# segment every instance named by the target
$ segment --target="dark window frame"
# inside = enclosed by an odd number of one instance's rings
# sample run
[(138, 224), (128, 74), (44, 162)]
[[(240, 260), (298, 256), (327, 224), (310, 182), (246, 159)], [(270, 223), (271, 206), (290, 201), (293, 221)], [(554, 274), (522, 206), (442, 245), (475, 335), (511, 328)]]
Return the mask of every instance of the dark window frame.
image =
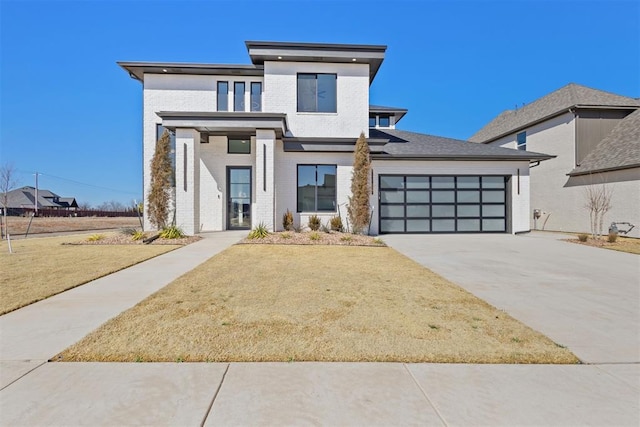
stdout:
[[(262, 82), (250, 82), (250, 111), (253, 112), (258, 112), (262, 111)], [(259, 103), (258, 103), (256, 108), (254, 108), (255, 101), (253, 87), (254, 89), (254, 85), (259, 85), (258, 99)]]
[[(246, 111), (245, 99), (246, 87), (246, 83), (243, 81), (236, 81), (233, 83), (234, 93), (234, 100), (233, 102), (234, 112), (242, 112)], [(242, 90), (240, 91), (236, 90), (241, 86)], [(240, 98), (237, 94), (241, 93)]]
[[(229, 111), (229, 81), (217, 81), (216, 88), (216, 111)], [(222, 101), (221, 94), (222, 92), (225, 96), (224, 101), (225, 105), (224, 108), (221, 108)], [(223, 93), (220, 88), (222, 84), (226, 85), (226, 89)]]
[[(435, 175), (413, 174), (379, 174), (378, 179), (379, 205), (378, 228), (380, 234), (395, 233), (437, 234), (442, 233), (507, 233), (509, 225), (509, 184), (510, 177), (506, 175)], [(407, 220), (423, 220), (428, 221), (429, 231), (407, 231)], [(479, 231), (458, 231), (458, 220), (479, 220)], [(458, 202), (458, 191), (479, 191), (479, 198), (478, 202)], [(382, 220), (400, 220), (404, 222), (402, 231), (382, 231)], [(407, 217), (407, 209), (411, 206), (429, 206), (429, 216), (413, 217)], [(382, 191), (399, 191), (403, 193), (403, 202), (382, 202)], [(428, 188), (407, 188), (407, 177), (419, 177), (428, 178)], [(438, 220), (453, 220), (454, 228), (450, 231), (433, 231), (433, 219)], [(382, 206), (402, 206), (404, 212), (402, 217), (382, 216)], [(449, 188), (433, 188), (433, 177), (453, 177), (453, 186)], [(407, 202), (407, 192), (429, 192), (428, 202)], [(454, 216), (433, 216), (433, 206), (454, 206)], [(399, 177), (403, 178), (402, 188), (383, 187), (382, 177)], [(460, 187), (457, 180), (461, 177), (479, 177), (478, 188)], [(478, 216), (459, 216), (457, 206), (479, 206), (479, 212)], [(504, 220), (503, 230), (484, 230), (483, 221), (484, 220)], [(440, 202), (433, 202), (433, 193), (453, 191), (454, 201)], [(482, 180), (486, 177), (492, 177), (503, 178), (503, 184), (502, 188), (485, 187)], [(484, 206), (504, 206), (504, 216), (484, 215)], [(483, 200), (484, 192), (501, 192), (503, 196), (503, 202), (487, 202)]]
[[(333, 114), (337, 113), (337, 85), (338, 77), (337, 73), (297, 73), (296, 78), (296, 89), (297, 105), (296, 111), (300, 113), (324, 113)], [(335, 77), (334, 81), (333, 79), (334, 85), (333, 89), (335, 94), (335, 103), (331, 106), (333, 107), (331, 111), (321, 111), (318, 106), (319, 104), (318, 100), (319, 96), (318, 85), (318, 76), (333, 76)], [(315, 76), (316, 85), (315, 90), (315, 109), (309, 110), (305, 109), (301, 109), (300, 96), (300, 76)]]
[[(325, 213), (330, 212), (334, 213), (337, 212), (337, 164), (314, 164), (302, 163), (296, 165), (296, 209), (297, 213), (310, 212), (308, 213), (319, 212)], [(335, 168), (336, 184), (334, 188), (333, 202), (334, 208), (332, 209), (318, 209), (318, 167), (331, 167)], [(314, 204), (315, 210), (305, 210), (301, 209), (299, 197), (299, 185), (300, 167), (315, 167), (315, 181)]]
[(526, 151), (527, 140), (527, 136), (526, 131), (524, 131), (516, 134), (516, 149), (524, 151)]
[[(244, 155), (251, 154), (251, 145), (252, 141), (251, 140), (251, 136), (228, 136), (227, 139), (227, 154), (233, 154)], [(231, 141), (248, 141), (248, 151), (246, 152), (234, 151), (231, 150)]]

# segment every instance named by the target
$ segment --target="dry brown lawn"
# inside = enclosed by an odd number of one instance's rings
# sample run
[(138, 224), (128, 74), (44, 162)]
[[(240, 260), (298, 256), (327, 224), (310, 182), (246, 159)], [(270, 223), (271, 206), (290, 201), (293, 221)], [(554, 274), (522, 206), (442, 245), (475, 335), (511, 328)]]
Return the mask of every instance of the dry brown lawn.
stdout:
[[(34, 217), (29, 230), (29, 234), (61, 232), (123, 228), (133, 227), (140, 228), (140, 223), (137, 217), (66, 217)], [(11, 216), (7, 218), (8, 231), (10, 235), (14, 236), (25, 235), (31, 218), (27, 217), (17, 217)]]
[(64, 361), (383, 361), (404, 362), (517, 363), (578, 363), (577, 358), (566, 349), (460, 288), (387, 247), (253, 245), (236, 245), (208, 261), (107, 323), (55, 358)]
[(607, 240), (607, 235), (598, 240), (590, 238), (585, 242), (580, 242), (577, 238), (568, 240), (573, 243), (578, 243), (584, 245), (608, 249), (640, 255), (640, 239), (619, 236), (616, 242), (610, 244)]
[(11, 241), (14, 254), (9, 254), (7, 241), (3, 240), (0, 244), (0, 315), (54, 295), (174, 249), (180, 246), (158, 245), (139, 246), (129, 245), (63, 245), (63, 243), (80, 242), (89, 235), (75, 235), (74, 236), (35, 238)]

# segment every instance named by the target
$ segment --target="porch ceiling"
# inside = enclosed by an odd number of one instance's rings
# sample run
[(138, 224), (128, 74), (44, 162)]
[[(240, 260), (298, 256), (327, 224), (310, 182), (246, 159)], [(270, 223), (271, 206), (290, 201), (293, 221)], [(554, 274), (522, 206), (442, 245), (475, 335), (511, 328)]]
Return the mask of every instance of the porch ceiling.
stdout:
[(162, 125), (166, 128), (173, 130), (180, 128), (189, 128), (194, 129), (202, 133), (248, 132), (253, 132), (257, 129), (271, 129), (275, 131), (277, 137), (280, 138), (288, 133), (288, 127), (286, 118), (286, 114), (278, 113), (250, 112), (173, 112), (162, 111), (156, 113), (162, 120)]

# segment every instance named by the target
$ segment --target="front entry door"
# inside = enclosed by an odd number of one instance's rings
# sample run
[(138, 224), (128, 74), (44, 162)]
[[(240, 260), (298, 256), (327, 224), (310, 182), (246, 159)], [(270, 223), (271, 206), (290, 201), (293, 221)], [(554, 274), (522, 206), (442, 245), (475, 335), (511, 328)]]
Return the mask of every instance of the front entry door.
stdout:
[(251, 229), (251, 167), (227, 167), (227, 229)]

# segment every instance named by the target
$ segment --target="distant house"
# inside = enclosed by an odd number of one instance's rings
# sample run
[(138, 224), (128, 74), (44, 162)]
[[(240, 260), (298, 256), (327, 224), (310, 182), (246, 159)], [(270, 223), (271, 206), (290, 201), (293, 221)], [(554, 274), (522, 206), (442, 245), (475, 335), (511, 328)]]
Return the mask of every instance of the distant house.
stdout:
[[(7, 193), (7, 207), (9, 211), (14, 214), (22, 214), (28, 212), (35, 211), (36, 203), (36, 187), (26, 186), (21, 188), (15, 189)], [(51, 210), (62, 210), (75, 211), (79, 207), (74, 197), (62, 197), (46, 189), (38, 189), (37, 194), (37, 205), (38, 209)]]
[[(590, 231), (588, 211), (584, 207), (586, 201), (585, 190), (592, 186), (609, 185), (613, 191), (612, 208), (604, 218), (604, 230), (605, 234), (611, 222), (631, 222), (637, 226), (629, 236), (640, 237), (640, 100), (618, 95), (574, 84), (569, 84), (520, 109), (504, 111), (470, 138), (472, 142), (551, 154), (557, 157), (530, 169), (531, 210), (530, 214), (532, 227), (561, 231), (580, 232)], [(533, 214), (534, 210), (540, 210), (541, 216), (536, 221)]]

